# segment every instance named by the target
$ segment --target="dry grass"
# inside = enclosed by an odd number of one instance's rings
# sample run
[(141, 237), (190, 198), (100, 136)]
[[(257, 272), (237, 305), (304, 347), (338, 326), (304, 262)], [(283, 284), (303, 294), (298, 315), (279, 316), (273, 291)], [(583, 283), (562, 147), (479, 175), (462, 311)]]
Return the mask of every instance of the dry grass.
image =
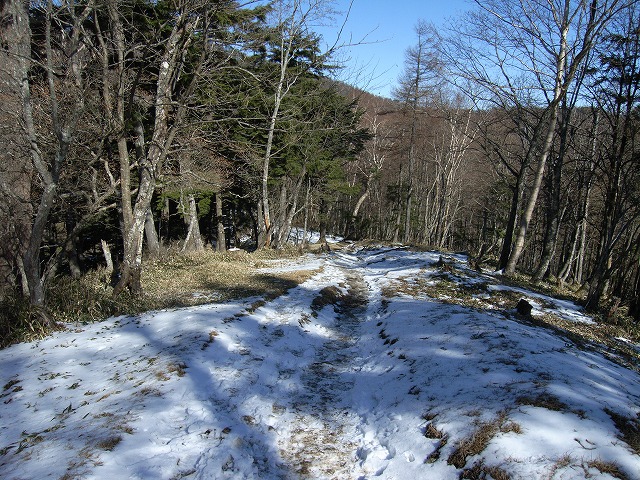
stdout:
[(107, 451), (111, 451), (122, 441), (122, 437), (118, 435), (114, 435), (98, 441), (96, 445), (99, 449)]
[(521, 396), (516, 399), (516, 403), (520, 405), (526, 405), (543, 408), (554, 411), (568, 411), (569, 407), (555, 396), (547, 392), (544, 392), (536, 396)]
[(173, 373), (177, 375), (178, 377), (182, 377), (186, 375), (186, 371), (187, 365), (181, 362), (177, 363), (172, 363), (168, 365), (167, 370), (169, 373)]
[[(506, 412), (500, 412), (496, 418), (487, 422), (477, 422), (477, 428), (467, 437), (458, 442), (454, 450), (447, 459), (448, 464), (453, 465), (457, 468), (463, 468), (466, 464), (467, 458), (478, 454), (485, 450), (492, 438), (502, 431), (503, 426), (507, 423), (507, 416)], [(483, 477), (475, 477), (472, 476), (463, 478), (485, 478)]]
[[(147, 259), (143, 265), (142, 284), (145, 295), (134, 297), (125, 292), (116, 297), (112, 295), (113, 290), (103, 270), (90, 271), (79, 279), (63, 276), (50, 283), (47, 293), (47, 310), (53, 320), (60, 323), (86, 323), (117, 315), (132, 315), (151, 310), (182, 307), (254, 296), (272, 299), (277, 297), (311, 277), (315, 271), (297, 271), (274, 274), (260, 273), (259, 268), (267, 266), (270, 260), (292, 258), (300, 253), (295, 249), (282, 250), (262, 250), (252, 253), (243, 251), (220, 253), (209, 250), (199, 253), (183, 254), (173, 251), (166, 251), (160, 259)], [(0, 349), (18, 342), (41, 339), (51, 332), (51, 327), (47, 325), (48, 318), (40, 311), (29, 306), (28, 302), (16, 297), (6, 296), (0, 300)]]
[(593, 468), (599, 471), (600, 473), (607, 474), (615, 478), (622, 480), (630, 480), (626, 474), (620, 470), (620, 468), (616, 463), (608, 462), (598, 459), (587, 462), (587, 465), (589, 468)]
[(500, 426), (500, 432), (503, 433), (510, 433), (521, 434), (523, 433), (522, 428), (518, 423), (511, 421), (509, 421)]
[(507, 472), (499, 467), (495, 466), (486, 466), (483, 461), (475, 463), (472, 467), (462, 471), (459, 477), (460, 479), (479, 480), (485, 480), (490, 478), (494, 480), (510, 480), (511, 478)]
[(438, 440), (434, 450), (428, 455), (424, 461), (425, 464), (432, 464), (439, 460), (441, 455), (442, 449), (448, 444), (448, 435), (436, 427), (432, 421), (438, 416), (430, 411), (422, 415), (423, 420), (428, 422), (424, 431), (424, 437), (431, 439)]
[(314, 316), (317, 316), (317, 313), (322, 310), (325, 306), (332, 305), (336, 306), (343, 296), (342, 292), (338, 288), (334, 286), (329, 286), (322, 289), (315, 298), (311, 301), (311, 308)]
[(464, 468), (468, 457), (476, 455), (480, 453), (486, 448), (490, 441), (499, 430), (499, 426), (492, 422), (482, 424), (470, 435), (459, 442), (454, 451), (447, 459), (448, 464), (453, 465), (457, 468)]
[(442, 431), (436, 428), (433, 423), (429, 423), (425, 428), (425, 432), (424, 433), (425, 437), (432, 439), (442, 439), (445, 435)]
[(0, 299), (0, 349), (19, 342), (37, 340), (43, 338), (51, 332), (53, 328), (49, 324), (47, 316), (40, 310), (30, 306), (26, 299), (19, 298), (12, 296), (6, 296)]
[(546, 478), (550, 480), (555, 476), (558, 471), (567, 467), (571, 465), (573, 461), (572, 457), (568, 454), (564, 454), (553, 463), (548, 474)]
[(629, 418), (619, 414), (609, 409), (604, 410), (608, 414), (615, 424), (620, 434), (620, 438), (637, 454), (640, 455), (640, 413), (634, 418)]
[(282, 258), (291, 258), (296, 254), (294, 250), (275, 251), (271, 250), (262, 250), (252, 253), (241, 251), (219, 253), (208, 250), (204, 252), (172, 256), (161, 260), (150, 261), (146, 264), (142, 277), (143, 287), (147, 296), (161, 302), (171, 302), (173, 306), (186, 306), (256, 296), (264, 296), (274, 298), (284, 293), (289, 289), (307, 280), (315, 272), (307, 271), (298, 271), (281, 273), (276, 275), (258, 272), (259, 268), (267, 266), (267, 261)]

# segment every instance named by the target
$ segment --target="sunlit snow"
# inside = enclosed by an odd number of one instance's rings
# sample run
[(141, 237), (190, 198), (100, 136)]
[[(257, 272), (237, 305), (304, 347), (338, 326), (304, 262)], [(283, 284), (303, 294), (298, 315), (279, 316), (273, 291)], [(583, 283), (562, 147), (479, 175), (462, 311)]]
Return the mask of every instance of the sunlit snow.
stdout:
[[(388, 248), (324, 254), (271, 264), (272, 271), (307, 270), (314, 272), (310, 280), (254, 310), (254, 299), (109, 319), (92, 325), (74, 325), (41, 341), (0, 350), (0, 479), (82, 478), (87, 479), (326, 479), (457, 479), (473, 465), (499, 469), (515, 479), (615, 479), (601, 465), (614, 465), (625, 478), (640, 479), (640, 458), (624, 440), (611, 415), (637, 420), (640, 409), (640, 374), (607, 359), (595, 349), (583, 350), (551, 331), (518, 321), (511, 309), (474, 309), (429, 298), (391, 293), (397, 279), (429, 281), (440, 255)], [(519, 289), (536, 306), (534, 312), (551, 312), (573, 321), (592, 321), (575, 305)], [(485, 445), (456, 464), (454, 452), (463, 441), (487, 425), (496, 425)], [(312, 301), (327, 286), (336, 286), (346, 296), (344, 302), (314, 310)], [(464, 257), (449, 257), (465, 272)]]

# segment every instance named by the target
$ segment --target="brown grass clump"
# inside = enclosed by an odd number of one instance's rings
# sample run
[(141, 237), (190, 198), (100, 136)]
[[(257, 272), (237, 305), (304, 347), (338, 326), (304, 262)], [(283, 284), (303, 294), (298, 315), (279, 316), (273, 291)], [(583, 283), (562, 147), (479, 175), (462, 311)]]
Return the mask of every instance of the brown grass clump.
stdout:
[(547, 392), (544, 392), (534, 397), (522, 396), (517, 398), (516, 401), (519, 405), (526, 405), (543, 408), (554, 411), (565, 411), (569, 410), (569, 407), (555, 396)]
[(502, 425), (501, 424), (500, 431), (502, 433), (509, 433), (522, 434), (522, 428), (518, 423), (511, 421), (509, 421)]
[(424, 432), (425, 437), (432, 439), (441, 439), (444, 437), (444, 433), (433, 425), (433, 423), (429, 423), (426, 427), (425, 430), (425, 434)]
[(447, 445), (448, 441), (448, 436), (445, 434), (439, 441), (434, 451), (430, 453), (423, 463), (428, 464), (434, 463), (439, 460), (441, 453), (442, 449)]
[(573, 460), (569, 454), (564, 454), (555, 461), (550, 470), (546, 478), (552, 479), (554, 477), (558, 470), (565, 468), (572, 464)]
[(600, 473), (607, 474), (615, 478), (622, 480), (630, 480), (628, 476), (623, 472), (621, 471), (619, 466), (614, 463), (610, 462), (606, 462), (602, 460), (597, 459), (588, 462), (587, 465), (589, 468), (593, 468), (599, 471)]
[(114, 435), (99, 441), (96, 445), (99, 449), (107, 451), (111, 451), (122, 441), (122, 437), (118, 435)]
[(636, 454), (640, 455), (640, 412), (636, 418), (629, 418), (619, 414), (609, 409), (604, 410), (614, 422), (620, 434), (620, 438), (632, 448)]
[(311, 306), (314, 316), (318, 316), (316, 314), (326, 306), (331, 305), (336, 305), (342, 299), (343, 295), (341, 291), (337, 287), (333, 286), (329, 286), (322, 289), (315, 298), (311, 301)]
[(178, 377), (182, 377), (186, 375), (186, 371), (187, 365), (184, 363), (181, 362), (177, 363), (172, 363), (168, 365), (167, 369), (169, 373), (175, 373)]
[(461, 468), (465, 466), (468, 457), (476, 455), (483, 451), (494, 436), (498, 432), (499, 428), (494, 422), (482, 424), (469, 436), (458, 443), (457, 447), (447, 460), (448, 464), (453, 465), (457, 468)]
[(447, 445), (449, 436), (447, 434), (436, 427), (433, 422), (437, 416), (436, 414), (429, 412), (422, 415), (423, 419), (428, 422), (424, 431), (424, 436), (430, 439), (439, 440), (436, 445), (434, 451), (431, 452), (423, 462), (426, 464), (434, 463), (440, 459), (442, 449)]
[(507, 472), (499, 467), (495, 466), (486, 466), (483, 461), (481, 461), (474, 464), (471, 468), (463, 470), (459, 477), (460, 479), (479, 480), (484, 480), (490, 478), (494, 480), (510, 480), (511, 478)]
[[(457, 445), (455, 449), (447, 459), (448, 464), (453, 465), (457, 468), (461, 468), (465, 466), (467, 458), (479, 454), (484, 450), (495, 435), (500, 432), (507, 419), (507, 414), (501, 411), (494, 420), (487, 422), (478, 422), (476, 430), (467, 437), (461, 440)], [(475, 477), (464, 477), (467, 478), (477, 478)]]

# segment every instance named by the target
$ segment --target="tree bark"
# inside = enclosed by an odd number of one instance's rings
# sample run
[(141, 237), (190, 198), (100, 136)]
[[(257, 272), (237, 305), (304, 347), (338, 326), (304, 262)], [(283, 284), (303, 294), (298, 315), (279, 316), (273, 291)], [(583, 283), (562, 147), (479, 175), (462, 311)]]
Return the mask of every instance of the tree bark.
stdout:
[[(32, 203), (32, 190), (33, 166), (30, 158), (28, 138), (24, 131), (22, 90), (24, 83), (28, 83), (30, 48), (30, 34), (28, 13), (22, 0), (7, 0), (0, 3), (0, 42), (3, 47), (0, 51), (0, 97), (3, 101), (0, 105), (0, 144), (2, 148), (0, 152), (0, 297), (5, 288), (10, 291), (22, 281), (26, 286), (26, 277), (16, 272), (23, 272), (23, 257), (29, 241), (33, 212)], [(26, 288), (26, 297), (30, 296)]]
[(109, 245), (107, 241), (101, 238), (101, 246), (105, 260), (106, 265), (105, 269), (105, 273), (109, 276), (113, 273), (114, 267), (111, 252)]
[(223, 210), (223, 202), (221, 193), (217, 192), (216, 191), (214, 199), (216, 207), (216, 218), (217, 230), (216, 247), (216, 251), (221, 252), (226, 251), (226, 239), (224, 223)]
[(145, 225), (145, 236), (147, 244), (147, 248), (149, 253), (152, 257), (157, 257), (160, 252), (160, 245), (157, 231), (155, 225), (152, 209), (150, 207), (146, 214)]
[(522, 177), (518, 176), (516, 180), (516, 184), (512, 191), (512, 195), (509, 213), (498, 265), (498, 270), (503, 270), (506, 266), (512, 249), (513, 237), (517, 220), (518, 211), (520, 204), (520, 199), (524, 191)]
[(194, 251), (198, 252), (203, 250), (204, 248), (200, 231), (198, 218), (197, 207), (194, 194), (189, 194), (188, 197), (189, 212), (188, 217), (188, 232), (183, 246), (182, 251)]
[(358, 225), (360, 209), (366, 200), (370, 195), (370, 184), (372, 180), (372, 174), (366, 180), (364, 190), (359, 197), (352, 211), (345, 234), (345, 240), (359, 240), (361, 237), (361, 233)]
[[(42, 192), (31, 230), (30, 238), (23, 262), (29, 289), (31, 304), (42, 308), (45, 304), (45, 286), (46, 276), (41, 273), (40, 260), (40, 250), (57, 193), (60, 171), (67, 157), (80, 116), (84, 110), (83, 78), (84, 66), (81, 57), (87, 53), (82, 39), (83, 33), (82, 25), (92, 9), (92, 2), (88, 2), (78, 16), (73, 15), (70, 20), (74, 28), (61, 34), (62, 47), (66, 54), (64, 69), (66, 75), (61, 78), (57, 77), (58, 65), (54, 66), (53, 36), (60, 32), (53, 32), (54, 4), (49, 0), (45, 14), (45, 27), (44, 60), (47, 70), (48, 96), (53, 134), (56, 140), (54, 149), (49, 160), (45, 160), (39, 147), (33, 114), (33, 109), (28, 74), (29, 68), (28, 63), (23, 66), (24, 76), (21, 82), (22, 110), (26, 136), (30, 145), (31, 158), (42, 185)], [(62, 89), (65, 95), (76, 96), (74, 104), (63, 116), (60, 112), (59, 95)], [(24, 36), (30, 37), (28, 23), (22, 27)], [(28, 18), (24, 12), (19, 15), (27, 23)], [(23, 61), (28, 62), (27, 57)]]

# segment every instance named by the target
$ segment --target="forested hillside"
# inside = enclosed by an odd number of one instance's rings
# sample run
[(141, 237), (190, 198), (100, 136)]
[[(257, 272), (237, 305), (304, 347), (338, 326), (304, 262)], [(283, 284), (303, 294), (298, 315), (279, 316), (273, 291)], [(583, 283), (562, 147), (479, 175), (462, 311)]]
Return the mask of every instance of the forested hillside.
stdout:
[(335, 71), (349, 67), (338, 59), (348, 41), (324, 42), (313, 27), (341, 20), (331, 1), (277, 0), (272, 2), (115, 0), (68, 2), (7, 0), (1, 3), (0, 40), (0, 140), (0, 295), (4, 316), (26, 302), (45, 324), (50, 323), (48, 290), (62, 279), (79, 278), (96, 269), (115, 270), (109, 294), (143, 296), (142, 272), (150, 261), (171, 246), (182, 251), (284, 248), (292, 231), (319, 231), (321, 244), (328, 232), (352, 240), (372, 239), (468, 253), (475, 265), (502, 271), (506, 277), (524, 274), (576, 292), (592, 312), (603, 312), (612, 322), (622, 313), (640, 322), (640, 150), (639, 146), (640, 14), (636, 0), (483, 1), (439, 31), (424, 19), (415, 24), (415, 45), (407, 45), (404, 69), (390, 100), (334, 80)]

